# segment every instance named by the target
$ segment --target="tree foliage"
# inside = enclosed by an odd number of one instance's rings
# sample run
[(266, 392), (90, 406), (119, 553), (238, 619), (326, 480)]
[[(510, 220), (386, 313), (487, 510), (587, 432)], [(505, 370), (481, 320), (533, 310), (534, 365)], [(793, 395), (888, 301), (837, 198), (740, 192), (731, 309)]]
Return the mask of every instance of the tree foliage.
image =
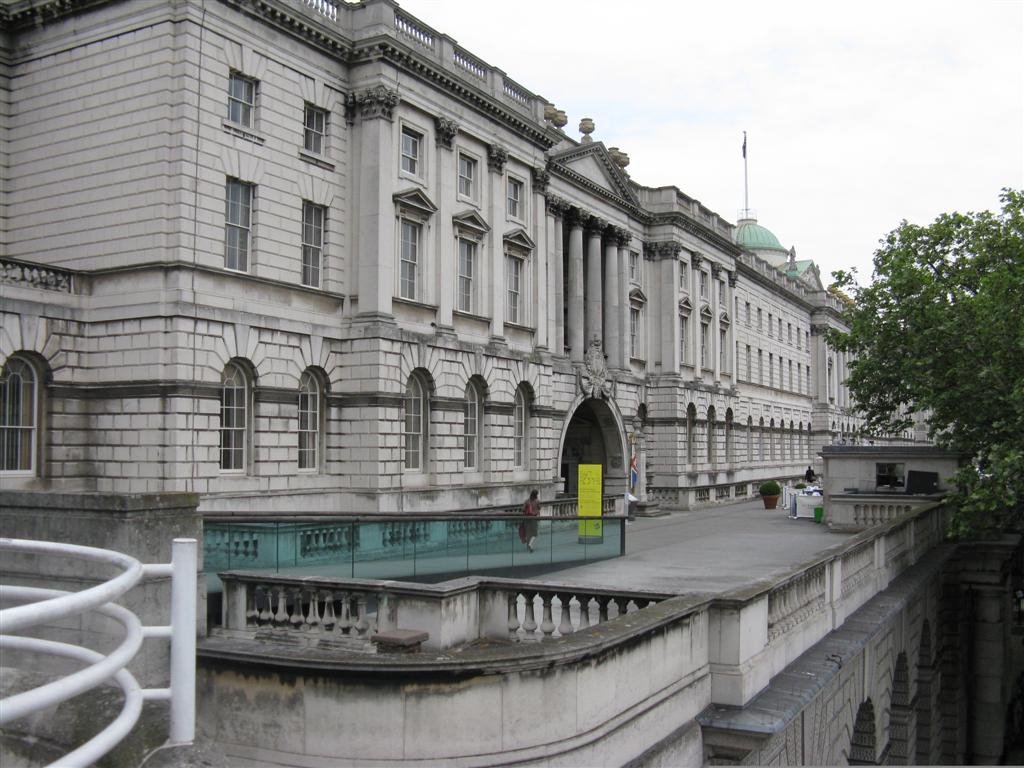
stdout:
[(903, 222), (884, 239), (874, 258), (874, 281), (867, 287), (856, 286), (854, 273), (834, 272), (837, 288), (848, 292), (854, 300), (844, 313), (850, 332), (829, 334), (830, 345), (853, 354), (848, 383), (866, 420), (866, 430), (878, 434), (906, 430), (916, 412), (926, 417), (932, 438), (940, 445), (958, 451), (972, 461), (957, 474), (957, 510), (951, 533), (962, 536), (1020, 527), (1024, 518), (1024, 191), (1004, 189), (1001, 213), (943, 214), (927, 227)]

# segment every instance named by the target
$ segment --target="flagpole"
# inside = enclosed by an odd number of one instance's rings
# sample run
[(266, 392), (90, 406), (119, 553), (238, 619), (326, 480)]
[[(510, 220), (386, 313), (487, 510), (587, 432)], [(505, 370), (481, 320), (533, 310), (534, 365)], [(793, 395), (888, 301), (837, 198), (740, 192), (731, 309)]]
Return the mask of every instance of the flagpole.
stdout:
[(748, 175), (747, 160), (747, 133), (744, 129), (743, 134), (743, 141), (742, 150), (744, 166), (744, 206), (745, 216), (749, 211)]

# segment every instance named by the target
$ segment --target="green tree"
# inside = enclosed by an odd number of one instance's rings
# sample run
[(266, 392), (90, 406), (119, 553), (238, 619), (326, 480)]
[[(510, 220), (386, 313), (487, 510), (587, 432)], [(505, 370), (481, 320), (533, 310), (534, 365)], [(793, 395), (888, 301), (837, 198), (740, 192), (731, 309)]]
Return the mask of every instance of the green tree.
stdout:
[(866, 287), (857, 286), (854, 273), (835, 272), (836, 287), (849, 293), (854, 300), (844, 313), (850, 332), (829, 334), (829, 344), (856, 357), (850, 368), (849, 385), (866, 419), (866, 430), (879, 434), (907, 429), (916, 411), (926, 416), (933, 440), (961, 453), (972, 461), (957, 474), (957, 509), (950, 532), (958, 537), (1020, 527), (1024, 519), (1024, 191), (1003, 189), (1001, 213), (943, 214), (927, 227), (903, 222), (884, 239), (874, 258), (874, 281)]

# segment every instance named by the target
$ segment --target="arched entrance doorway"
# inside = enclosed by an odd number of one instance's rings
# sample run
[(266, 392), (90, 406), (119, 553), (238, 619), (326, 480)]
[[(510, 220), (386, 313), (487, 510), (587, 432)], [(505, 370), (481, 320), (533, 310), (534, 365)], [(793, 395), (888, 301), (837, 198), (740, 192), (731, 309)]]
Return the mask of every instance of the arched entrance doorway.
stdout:
[(580, 464), (602, 464), (605, 494), (623, 492), (626, 484), (625, 441), (618, 415), (608, 401), (598, 398), (585, 398), (575, 409), (564, 432), (559, 463), (562, 484), (561, 491), (574, 497), (577, 493), (577, 469)]

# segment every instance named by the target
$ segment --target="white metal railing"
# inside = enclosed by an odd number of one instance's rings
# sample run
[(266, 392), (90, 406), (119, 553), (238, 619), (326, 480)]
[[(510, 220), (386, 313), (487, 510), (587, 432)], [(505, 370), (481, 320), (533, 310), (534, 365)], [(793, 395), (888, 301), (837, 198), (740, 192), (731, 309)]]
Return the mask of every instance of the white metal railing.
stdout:
[[(126, 696), (121, 714), (94, 737), (51, 765), (79, 766), (92, 764), (123, 740), (138, 721), (144, 700), (166, 700), (170, 702), (169, 744), (188, 744), (193, 741), (195, 728), (195, 675), (197, 560), (196, 539), (174, 539), (171, 563), (143, 565), (133, 557), (114, 551), (68, 544), (0, 538), (0, 551), (77, 558), (123, 569), (119, 575), (94, 587), (77, 592), (0, 584), (0, 600), (24, 603), (0, 611), (0, 648), (62, 656), (90, 665), (61, 679), (0, 700), (0, 727), (70, 699), (113, 679)], [(91, 611), (113, 618), (122, 625), (126, 633), (120, 645), (107, 655), (71, 644), (10, 634)], [(131, 611), (113, 603), (142, 580), (171, 576), (171, 622), (165, 626), (144, 626)], [(145, 638), (168, 638), (171, 644), (170, 687), (142, 689), (126, 667), (135, 656)]]

